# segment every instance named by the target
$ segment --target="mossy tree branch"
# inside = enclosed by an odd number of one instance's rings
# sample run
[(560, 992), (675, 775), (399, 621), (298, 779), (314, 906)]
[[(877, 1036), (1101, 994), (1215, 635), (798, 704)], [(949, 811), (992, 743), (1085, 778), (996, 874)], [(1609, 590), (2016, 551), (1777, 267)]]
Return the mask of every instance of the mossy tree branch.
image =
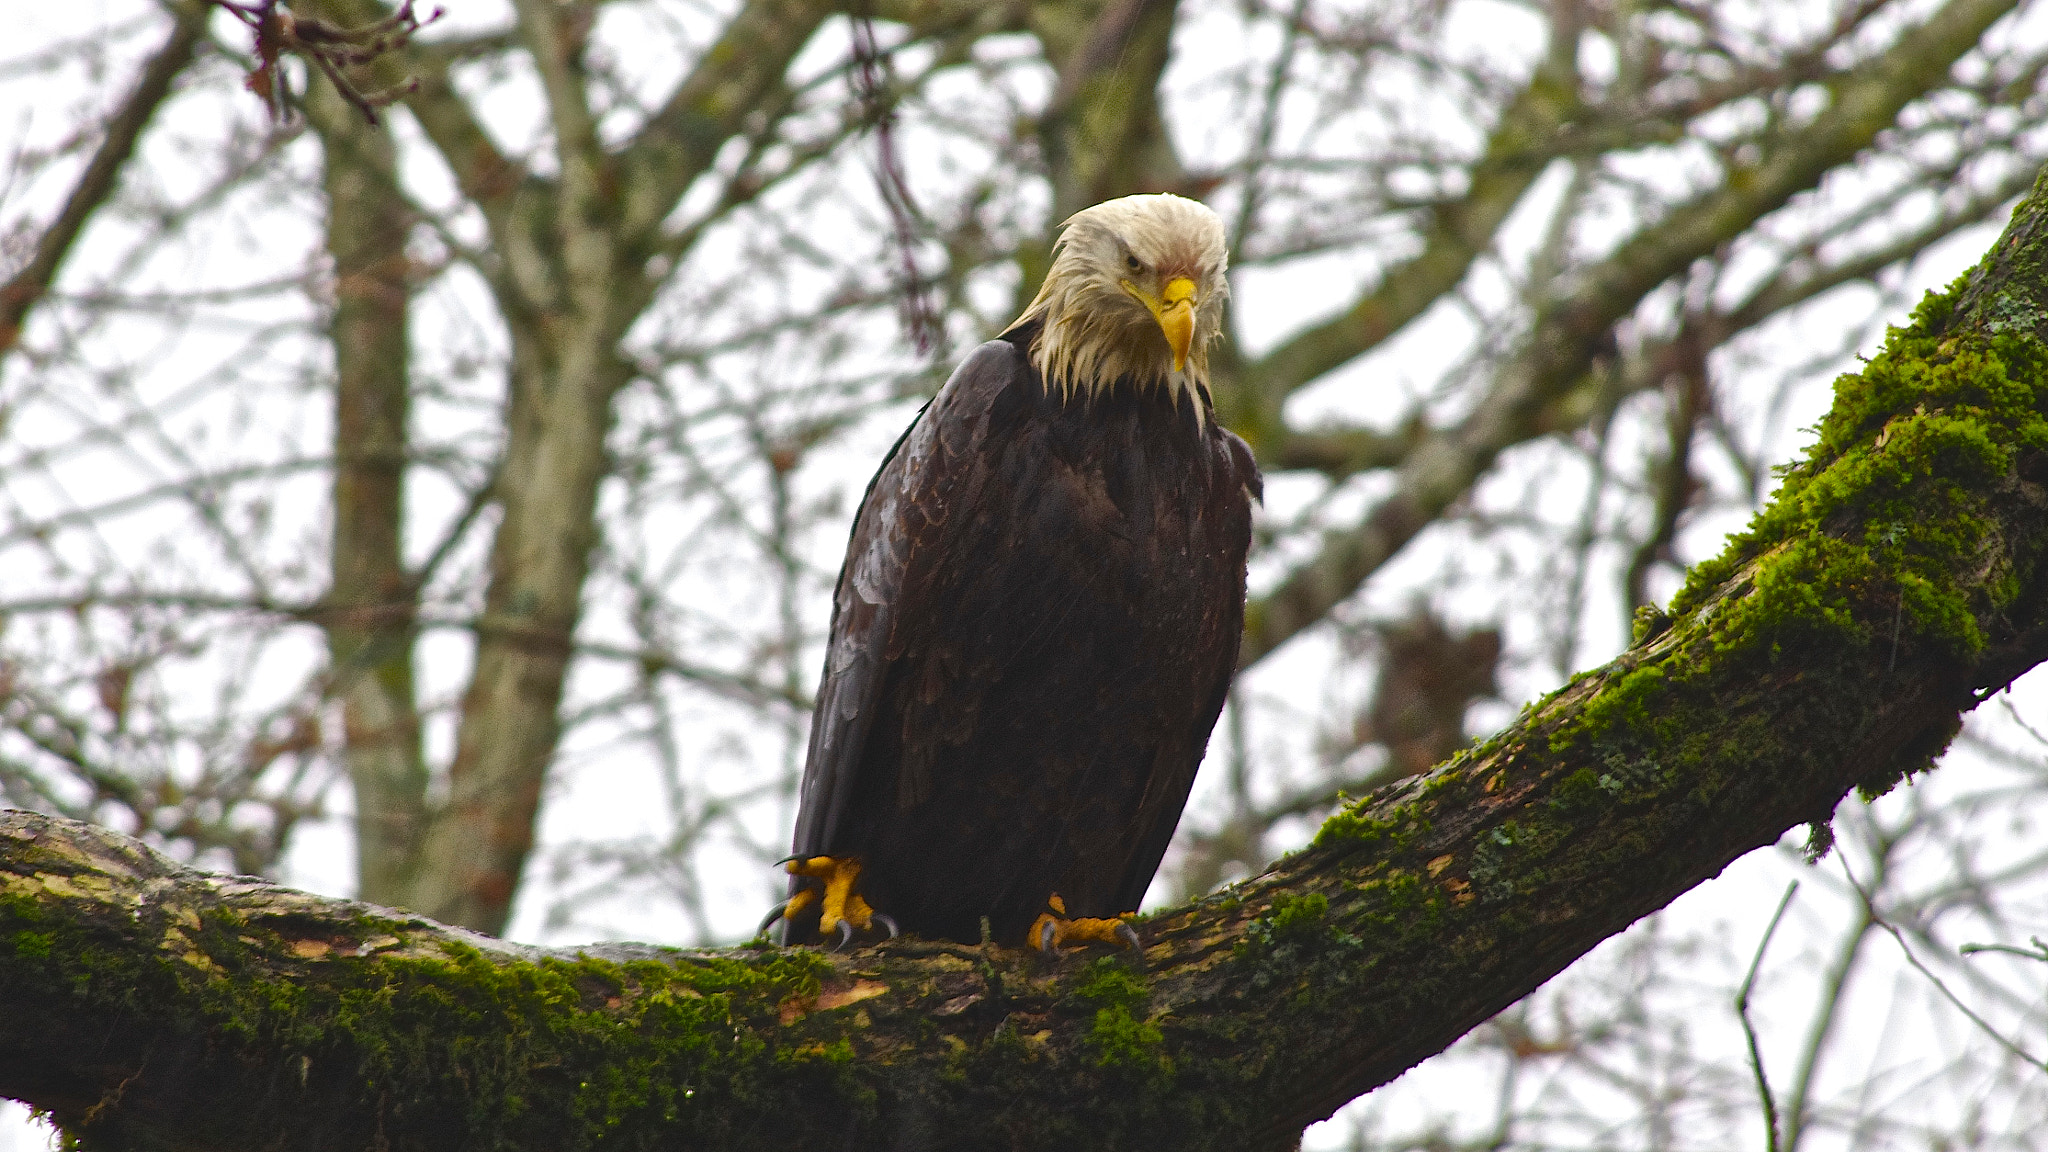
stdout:
[(1931, 296), (1860, 375), (1844, 377), (1817, 443), (1748, 532), (1695, 573), (1668, 613), (1647, 618), (1635, 648), (1538, 703), (1486, 744), (1340, 811), (1307, 849), (1251, 881), (1149, 919), (1144, 957), (1065, 957), (906, 940), (844, 956), (768, 948), (692, 952), (623, 945), (551, 952), (502, 944), (401, 914), (187, 870), (134, 843), (74, 822), (20, 812), (0, 817), (0, 1089), (45, 1108), (90, 1147), (539, 1148), (693, 1146), (1236, 1148), (1285, 1145), (1302, 1126), (1435, 1052), (1628, 924), (1802, 822), (1823, 821), (1849, 789), (1882, 790), (1931, 763), (1976, 701), (2048, 656), (2048, 178), (2040, 181), (1986, 261), (1948, 294)]

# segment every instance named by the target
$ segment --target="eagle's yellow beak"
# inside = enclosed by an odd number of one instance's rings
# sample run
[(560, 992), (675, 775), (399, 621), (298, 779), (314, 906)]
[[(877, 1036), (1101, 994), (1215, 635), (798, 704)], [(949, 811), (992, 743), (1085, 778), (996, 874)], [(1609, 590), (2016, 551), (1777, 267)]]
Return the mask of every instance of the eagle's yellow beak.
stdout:
[(1195, 312), (1197, 302), (1195, 284), (1188, 277), (1176, 277), (1166, 284), (1159, 299), (1154, 299), (1127, 280), (1122, 282), (1124, 289), (1146, 306), (1159, 325), (1173, 354), (1174, 371), (1183, 371), (1193, 336)]

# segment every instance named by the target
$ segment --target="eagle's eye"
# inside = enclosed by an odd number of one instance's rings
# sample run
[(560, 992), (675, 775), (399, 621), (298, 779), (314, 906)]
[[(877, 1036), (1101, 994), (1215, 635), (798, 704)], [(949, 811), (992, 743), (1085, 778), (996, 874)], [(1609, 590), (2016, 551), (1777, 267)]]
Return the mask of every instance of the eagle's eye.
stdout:
[(1142, 262), (1133, 254), (1127, 254), (1126, 259), (1126, 264), (1128, 269), (1133, 272), (1139, 272), (1143, 270), (1144, 266)]

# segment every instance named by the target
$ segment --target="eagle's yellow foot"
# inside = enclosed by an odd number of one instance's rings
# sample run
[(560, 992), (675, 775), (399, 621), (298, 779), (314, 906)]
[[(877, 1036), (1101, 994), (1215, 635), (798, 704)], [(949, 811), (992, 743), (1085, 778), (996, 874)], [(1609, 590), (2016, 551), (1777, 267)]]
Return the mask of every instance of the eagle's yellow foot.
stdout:
[(1141, 950), (1141, 944), (1134, 929), (1125, 918), (1136, 913), (1110, 918), (1067, 918), (1064, 900), (1054, 893), (1048, 900), (1049, 911), (1040, 915), (1030, 929), (1029, 939), (1042, 952), (1055, 952), (1062, 944), (1095, 942), (1123, 946), (1133, 950)]
[(856, 930), (865, 932), (880, 924), (891, 940), (900, 933), (892, 917), (875, 911), (854, 889), (861, 870), (859, 859), (814, 856), (785, 858), (781, 863), (790, 874), (821, 881), (822, 888), (805, 886), (771, 911), (758, 930), (762, 934), (779, 919), (795, 916), (821, 899), (819, 931), (821, 937), (836, 935), (833, 951), (847, 945)]

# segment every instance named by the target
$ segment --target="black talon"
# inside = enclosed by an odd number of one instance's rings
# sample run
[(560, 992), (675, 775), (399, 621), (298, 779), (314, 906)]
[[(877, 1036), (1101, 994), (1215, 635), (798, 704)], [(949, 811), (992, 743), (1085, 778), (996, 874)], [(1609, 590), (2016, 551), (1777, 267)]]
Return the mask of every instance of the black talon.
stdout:
[(837, 952), (844, 948), (851, 940), (853, 936), (853, 928), (850, 921), (841, 918), (838, 927), (838, 939), (830, 951)]
[(1118, 927), (1115, 931), (1118, 938), (1126, 943), (1129, 948), (1133, 950), (1142, 951), (1141, 943), (1133, 927), (1125, 922), (1119, 922)]
[(887, 939), (895, 939), (900, 933), (899, 927), (893, 918), (884, 913), (874, 913), (872, 919), (882, 925), (887, 931)]
[(756, 936), (765, 935), (772, 926), (786, 915), (788, 908), (788, 901), (784, 901), (775, 905), (766, 917), (762, 920), (757, 928)]
[(1049, 920), (1041, 926), (1040, 934), (1039, 951), (1048, 952), (1052, 951), (1056, 926), (1054, 922)]

